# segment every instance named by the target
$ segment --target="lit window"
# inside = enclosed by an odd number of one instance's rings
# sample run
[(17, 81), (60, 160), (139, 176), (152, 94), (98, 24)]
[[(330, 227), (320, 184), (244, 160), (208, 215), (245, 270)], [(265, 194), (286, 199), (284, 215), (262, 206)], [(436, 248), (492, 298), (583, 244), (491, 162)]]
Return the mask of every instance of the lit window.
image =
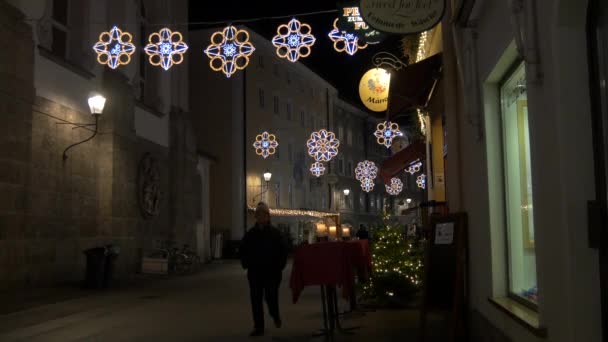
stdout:
[(530, 147), (525, 67), (523, 63), (512, 73), (500, 87), (501, 107), (501, 125), (503, 140), (503, 150), (506, 221), (509, 278), (509, 289), (510, 295), (525, 300), (530, 303), (537, 304), (536, 260), (534, 238), (533, 201), (531, 173)]

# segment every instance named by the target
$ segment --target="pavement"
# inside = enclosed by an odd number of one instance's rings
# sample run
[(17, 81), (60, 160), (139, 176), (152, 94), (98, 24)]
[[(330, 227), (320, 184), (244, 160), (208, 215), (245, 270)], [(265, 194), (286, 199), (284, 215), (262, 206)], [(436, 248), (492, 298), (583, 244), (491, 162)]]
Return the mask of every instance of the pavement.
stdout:
[[(271, 341), (322, 341), (323, 338), (311, 336), (322, 326), (320, 292), (317, 287), (307, 287), (296, 304), (291, 303), (291, 292), (288, 286), (290, 269), (285, 270), (280, 292), (280, 303), (283, 327), (278, 330), (271, 325), (272, 320), (268, 317), (265, 337), (249, 338), (248, 334), (252, 329), (248, 290), (245, 272), (236, 261), (224, 261), (205, 265), (202, 271), (194, 275), (172, 277), (144, 276), (112, 290), (100, 291), (87, 291), (70, 288), (28, 297), (19, 304), (21, 296), (13, 298), (12, 302), (5, 299), (3, 309), (0, 313), (0, 341)], [(377, 310), (344, 317), (343, 323), (344, 327), (359, 326), (352, 336), (336, 332), (334, 341), (418, 341), (418, 310)], [(431, 338), (426, 341), (443, 341), (443, 320), (431, 317), (428, 332)], [(348, 303), (340, 302), (341, 310), (347, 310)]]

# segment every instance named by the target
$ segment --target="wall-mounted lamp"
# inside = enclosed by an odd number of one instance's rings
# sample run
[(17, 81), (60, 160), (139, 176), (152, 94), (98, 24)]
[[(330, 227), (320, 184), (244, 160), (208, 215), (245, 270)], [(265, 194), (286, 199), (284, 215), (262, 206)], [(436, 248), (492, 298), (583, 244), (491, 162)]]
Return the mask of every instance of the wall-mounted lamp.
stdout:
[(412, 200), (411, 198), (407, 198), (406, 201), (407, 204), (409, 204), (413, 201)]
[(343, 192), (344, 195), (347, 196), (350, 194), (350, 190), (348, 189), (344, 189)]
[(93, 134), (88, 138), (82, 141), (73, 144), (69, 146), (64, 150), (63, 155), (64, 162), (67, 158), (67, 151), (72, 148), (76, 146), (86, 142), (92, 139), (97, 135), (98, 131), (98, 121), (99, 117), (103, 112), (105, 106), (106, 98), (99, 94), (94, 94), (88, 98), (88, 102), (91, 113), (95, 119), (94, 123), (85, 124), (81, 124), (75, 123), (73, 129), (86, 127), (90, 126), (94, 126)]
[(269, 170), (266, 170), (263, 175), (264, 180), (267, 182), (269, 182), (271, 180), (272, 174)]

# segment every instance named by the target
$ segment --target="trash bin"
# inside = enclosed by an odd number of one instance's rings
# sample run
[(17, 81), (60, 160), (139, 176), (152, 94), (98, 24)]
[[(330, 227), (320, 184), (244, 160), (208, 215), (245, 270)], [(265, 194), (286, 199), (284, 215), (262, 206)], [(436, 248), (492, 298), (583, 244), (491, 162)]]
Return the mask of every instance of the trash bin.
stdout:
[(116, 260), (120, 252), (117, 246), (110, 245), (106, 245), (105, 248), (106, 252), (105, 255), (105, 259), (103, 275), (103, 287), (106, 288), (110, 286), (113, 281), (114, 277), (114, 272), (115, 268)]
[(83, 252), (86, 257), (86, 270), (84, 288), (102, 288), (104, 281), (105, 266), (106, 258), (106, 247), (96, 247), (88, 249)]

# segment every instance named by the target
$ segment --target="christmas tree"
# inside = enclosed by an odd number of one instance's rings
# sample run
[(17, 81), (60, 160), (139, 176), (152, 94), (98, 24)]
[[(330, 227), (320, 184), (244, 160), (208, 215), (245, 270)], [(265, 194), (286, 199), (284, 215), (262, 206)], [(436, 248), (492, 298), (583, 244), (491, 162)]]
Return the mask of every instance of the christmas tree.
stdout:
[(422, 285), (423, 269), (423, 241), (417, 241), (415, 237), (406, 237), (404, 227), (396, 222), (392, 222), (389, 216), (385, 214), (382, 218), (382, 224), (372, 229), (373, 237), (371, 244), (371, 250), (373, 262), (373, 271), (369, 281), (364, 285), (363, 290), (364, 297), (375, 300), (378, 304), (385, 305), (405, 304), (411, 301)]

